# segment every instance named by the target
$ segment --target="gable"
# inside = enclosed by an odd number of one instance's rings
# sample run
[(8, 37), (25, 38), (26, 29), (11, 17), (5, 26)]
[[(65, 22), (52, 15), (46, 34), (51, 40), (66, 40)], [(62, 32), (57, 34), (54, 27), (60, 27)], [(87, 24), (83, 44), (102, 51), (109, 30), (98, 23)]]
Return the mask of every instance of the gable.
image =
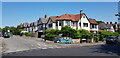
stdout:
[(51, 19), (49, 19), (47, 23), (47, 24), (52, 23), (53, 23)]

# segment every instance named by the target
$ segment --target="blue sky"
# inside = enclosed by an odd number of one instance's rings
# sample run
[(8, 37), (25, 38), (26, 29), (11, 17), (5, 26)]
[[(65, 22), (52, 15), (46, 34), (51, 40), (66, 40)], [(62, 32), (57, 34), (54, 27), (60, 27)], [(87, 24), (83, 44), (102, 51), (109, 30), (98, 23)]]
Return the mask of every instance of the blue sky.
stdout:
[(2, 2), (0, 2), (0, 28), (2, 25)]
[(118, 3), (116, 2), (3, 2), (2, 5), (2, 27), (7, 26), (16, 26), (20, 24), (21, 23), (27, 22), (30, 23), (35, 21), (39, 19), (37, 18), (44, 17), (45, 13), (46, 14), (49, 16), (54, 16), (59, 15), (57, 16), (64, 14), (79, 14), (79, 10), (81, 9), (85, 11), (82, 12), (87, 14), (86, 15), (89, 17), (87, 18), (92, 18), (97, 20), (101, 20), (107, 22), (108, 20), (108, 22), (112, 21), (113, 22), (117, 21), (117, 17), (115, 17), (116, 12), (117, 14), (118, 8)]
[(1, 0), (4, 2), (118, 2), (120, 0)]

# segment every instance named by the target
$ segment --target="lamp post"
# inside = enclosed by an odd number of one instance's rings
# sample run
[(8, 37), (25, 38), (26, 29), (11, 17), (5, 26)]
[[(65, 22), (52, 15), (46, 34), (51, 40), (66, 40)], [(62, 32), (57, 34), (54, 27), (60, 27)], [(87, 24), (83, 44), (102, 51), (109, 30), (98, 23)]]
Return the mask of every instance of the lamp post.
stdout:
[[(81, 18), (81, 12), (84, 10), (80, 10), (80, 20)], [(80, 43), (82, 43), (82, 39), (83, 37), (80, 38)], [(80, 25), (81, 27), (81, 22)]]
[(80, 10), (80, 20), (81, 18), (81, 12), (84, 10)]

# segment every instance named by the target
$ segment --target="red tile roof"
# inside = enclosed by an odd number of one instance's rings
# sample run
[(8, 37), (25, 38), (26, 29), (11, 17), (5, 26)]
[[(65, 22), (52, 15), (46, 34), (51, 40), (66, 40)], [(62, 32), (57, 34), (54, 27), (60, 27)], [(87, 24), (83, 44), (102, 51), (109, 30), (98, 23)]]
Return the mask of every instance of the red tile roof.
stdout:
[(28, 25), (30, 23), (25, 23), (25, 25)]
[(93, 24), (98, 24), (95, 19), (89, 19), (89, 22)]
[[(80, 15), (82, 18), (82, 16), (86, 14), (84, 13), (82, 13), (80, 14), (75, 15), (71, 14), (64, 14), (60, 16), (52, 16), (49, 18), (53, 21), (51, 22), (56, 22), (56, 20), (66, 20), (79, 21), (80, 19)], [(89, 19), (89, 22), (93, 24), (98, 24), (95, 19)]]
[(52, 16), (49, 18), (53, 21), (51, 22), (56, 22), (56, 18), (57, 20), (58, 16)]
[[(75, 15), (69, 14), (64, 14), (60, 16), (55, 20), (66, 20), (79, 21), (80, 19), (80, 14)], [(81, 13), (81, 16), (85, 14), (83, 13)]]

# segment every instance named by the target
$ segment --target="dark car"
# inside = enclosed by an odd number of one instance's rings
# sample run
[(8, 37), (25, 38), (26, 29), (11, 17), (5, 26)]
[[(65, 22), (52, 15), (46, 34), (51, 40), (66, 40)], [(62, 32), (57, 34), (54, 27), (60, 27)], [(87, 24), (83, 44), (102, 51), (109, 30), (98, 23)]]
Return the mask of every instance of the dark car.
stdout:
[(117, 38), (119, 37), (114, 36), (110, 36), (110, 38), (109, 36), (107, 40), (106, 38), (106, 44), (120, 44), (120, 39)]
[(4, 36), (2, 35), (4, 34), (0, 33), (0, 37)]
[(13, 34), (12, 33), (8, 33), (9, 36), (13, 36)]
[(11, 36), (7, 33), (4, 33), (3, 37), (5, 38), (9, 38)]

